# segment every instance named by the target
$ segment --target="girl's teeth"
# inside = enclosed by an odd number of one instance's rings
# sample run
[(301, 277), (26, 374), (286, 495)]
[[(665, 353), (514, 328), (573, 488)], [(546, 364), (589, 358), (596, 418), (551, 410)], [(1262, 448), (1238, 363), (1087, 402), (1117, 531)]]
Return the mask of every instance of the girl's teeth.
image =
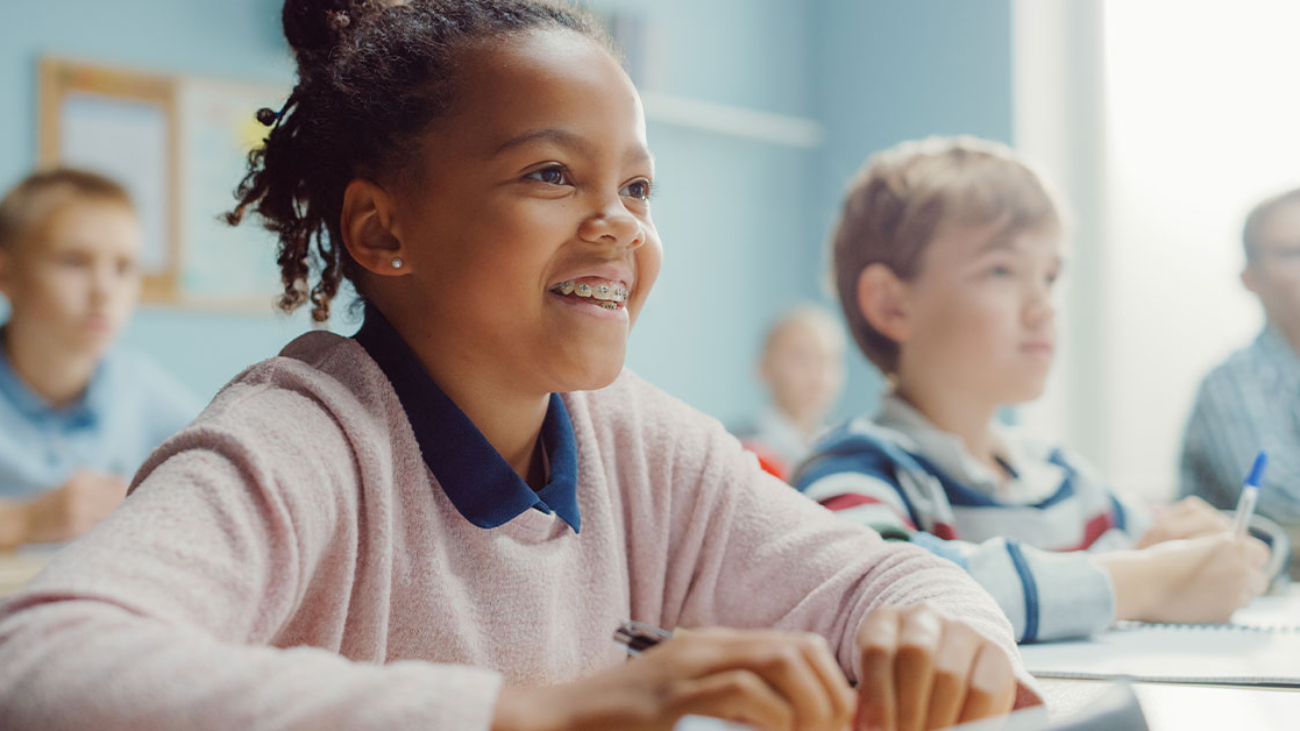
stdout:
[(596, 299), (603, 307), (607, 304), (614, 305), (608, 309), (617, 309), (618, 304), (626, 302), (630, 294), (628, 289), (612, 284), (599, 284), (575, 283), (572, 279), (552, 286), (552, 291), (564, 295), (574, 294), (579, 297)]

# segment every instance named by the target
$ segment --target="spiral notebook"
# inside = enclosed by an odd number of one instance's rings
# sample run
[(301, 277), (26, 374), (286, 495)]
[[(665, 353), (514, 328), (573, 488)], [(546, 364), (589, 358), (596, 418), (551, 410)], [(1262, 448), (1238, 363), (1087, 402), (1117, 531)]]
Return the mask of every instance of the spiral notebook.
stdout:
[(1124, 679), (1153, 682), (1300, 687), (1300, 595), (1285, 597), (1263, 597), (1235, 614), (1231, 624), (1173, 625), (1124, 622), (1109, 631), (1086, 640), (1028, 645), (1021, 648), (1027, 671), (1039, 677), (1089, 679)]

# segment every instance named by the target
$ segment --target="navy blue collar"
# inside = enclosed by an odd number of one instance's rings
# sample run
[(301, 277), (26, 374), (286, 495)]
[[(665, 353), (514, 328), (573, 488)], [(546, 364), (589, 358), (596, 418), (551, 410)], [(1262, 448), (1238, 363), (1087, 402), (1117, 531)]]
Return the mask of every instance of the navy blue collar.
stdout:
[(548, 461), (548, 482), (541, 490), (533, 491), (491, 445), (465, 413), (437, 385), (395, 329), (376, 308), (367, 305), (364, 324), (354, 338), (376, 362), (391, 383), (410, 422), (425, 462), (460, 515), (481, 528), (498, 528), (533, 507), (547, 514), (554, 512), (577, 533), (581, 525), (577, 497), (577, 447), (572, 425), (560, 395), (552, 393), (541, 431), (542, 444)]

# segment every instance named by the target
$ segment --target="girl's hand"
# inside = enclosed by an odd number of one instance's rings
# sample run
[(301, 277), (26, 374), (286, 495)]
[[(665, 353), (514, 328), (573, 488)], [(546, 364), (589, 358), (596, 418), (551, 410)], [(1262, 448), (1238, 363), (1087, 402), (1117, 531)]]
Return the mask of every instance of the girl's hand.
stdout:
[(883, 608), (869, 615), (858, 632), (858, 645), (862, 653), (862, 679), (858, 687), (859, 703), (857, 729), (910, 731), (940, 728), (1010, 712), (1014, 704), (1017, 685), (1011, 661), (1003, 649), (965, 624), (945, 617), (925, 604), (904, 608)]
[(854, 697), (824, 638), (813, 634), (707, 629), (675, 633), (675, 637), (620, 666), (567, 685), (538, 689), (506, 688), (501, 691), (492, 731), (548, 731), (553, 728), (580, 731), (669, 731), (682, 716), (696, 714), (742, 722), (762, 731), (844, 731), (852, 719)]
[(1158, 514), (1152, 526), (1134, 543), (1134, 548), (1139, 549), (1172, 540), (1186, 539), (1226, 532), (1232, 530), (1232, 521), (1224, 514), (1211, 506), (1199, 497), (1190, 496), (1171, 505)]

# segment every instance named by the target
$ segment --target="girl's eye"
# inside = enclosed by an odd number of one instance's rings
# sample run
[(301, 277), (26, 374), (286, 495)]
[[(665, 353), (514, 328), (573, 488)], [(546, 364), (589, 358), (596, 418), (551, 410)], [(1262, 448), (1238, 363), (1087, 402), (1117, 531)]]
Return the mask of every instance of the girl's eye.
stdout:
[(571, 181), (567, 172), (562, 166), (556, 165), (552, 165), (532, 172), (526, 175), (527, 178), (534, 179), (549, 185), (570, 185)]
[(988, 274), (993, 277), (1001, 277), (1010, 276), (1012, 273), (1011, 268), (1004, 265), (998, 265), (992, 267), (988, 270)]
[(78, 253), (66, 253), (59, 256), (57, 260), (60, 265), (67, 267), (82, 267), (87, 265), (88, 261), (86, 257)]
[(651, 189), (651, 185), (649, 181), (645, 180), (639, 180), (631, 183), (624, 187), (620, 192), (621, 195), (644, 201), (650, 199)]

